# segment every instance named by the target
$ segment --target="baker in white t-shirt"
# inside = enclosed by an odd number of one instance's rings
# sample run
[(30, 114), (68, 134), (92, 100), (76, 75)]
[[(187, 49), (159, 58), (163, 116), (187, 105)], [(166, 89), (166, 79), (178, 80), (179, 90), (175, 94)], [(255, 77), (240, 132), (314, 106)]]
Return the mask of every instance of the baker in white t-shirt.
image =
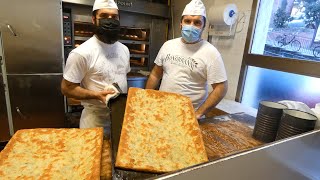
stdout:
[[(212, 108), (216, 106), (220, 102), (227, 92), (227, 77), (223, 61), (220, 54), (215, 47), (206, 41), (200, 38), (206, 23), (206, 12), (205, 7), (201, 0), (193, 0), (188, 4), (187, 4), (183, 12), (180, 25), (182, 38), (177, 38), (166, 42), (161, 48), (156, 58), (154, 67), (150, 75), (146, 85), (146, 89), (155, 89), (158, 85), (161, 79), (160, 91), (173, 92), (188, 96), (191, 100), (196, 111), (196, 116), (199, 119)], [(207, 85), (212, 85), (213, 91), (208, 95)]]
[(118, 41), (120, 28), (118, 8), (114, 0), (96, 0), (93, 7), (93, 13), (92, 20), (95, 27), (95, 35), (75, 49), (69, 54), (63, 76), (63, 78), (61, 85), (61, 91), (65, 96), (81, 100), (81, 104), (85, 107), (82, 112), (80, 122), (80, 128), (104, 127), (105, 131), (105, 135), (109, 135), (110, 131), (110, 115), (109, 110), (106, 106), (106, 95), (116, 93), (110, 90), (105, 90), (105, 87), (117, 82), (123, 92), (127, 92), (127, 74), (130, 70), (130, 56), (128, 48)]

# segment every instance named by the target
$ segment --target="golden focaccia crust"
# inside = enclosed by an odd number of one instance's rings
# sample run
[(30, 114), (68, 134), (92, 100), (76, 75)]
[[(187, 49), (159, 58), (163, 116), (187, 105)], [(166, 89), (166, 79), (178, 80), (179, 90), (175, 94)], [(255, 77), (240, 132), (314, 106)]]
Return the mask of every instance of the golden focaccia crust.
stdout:
[(103, 140), (102, 152), (101, 163), (101, 168), (100, 179), (103, 180), (108, 180), (112, 178), (112, 174), (111, 155), (111, 142), (108, 140)]
[(79, 129), (39, 129), (26, 129), (17, 131), (11, 139), (5, 148), (0, 154), (0, 177), (4, 179), (57, 179), (61, 180), (66, 179), (99, 179), (100, 175), (100, 166), (103, 135), (103, 128)]
[(199, 126), (191, 101), (188, 97), (173, 93), (162, 92), (154, 90), (145, 90), (137, 88), (130, 88), (129, 91), (119, 145), (116, 160), (116, 166), (121, 168), (145, 171), (157, 173), (173, 171), (208, 161), (207, 155)]

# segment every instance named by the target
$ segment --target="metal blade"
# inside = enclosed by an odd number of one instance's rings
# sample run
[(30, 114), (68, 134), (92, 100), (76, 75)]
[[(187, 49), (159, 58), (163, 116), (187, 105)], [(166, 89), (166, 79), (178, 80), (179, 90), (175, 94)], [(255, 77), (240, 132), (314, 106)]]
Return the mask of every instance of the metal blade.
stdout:
[(122, 94), (123, 92), (119, 86), (118, 83), (116, 83), (116, 82), (111, 84)]

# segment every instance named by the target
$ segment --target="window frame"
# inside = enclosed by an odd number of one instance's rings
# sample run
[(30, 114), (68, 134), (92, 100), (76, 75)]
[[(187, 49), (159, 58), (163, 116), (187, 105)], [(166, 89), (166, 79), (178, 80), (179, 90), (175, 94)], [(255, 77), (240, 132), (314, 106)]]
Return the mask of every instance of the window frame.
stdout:
[(253, 0), (251, 13), (244, 51), (240, 72), (236, 96), (236, 101), (240, 103), (242, 99), (242, 95), (244, 88), (245, 84), (245, 80), (247, 72), (249, 66), (253, 66), (268, 69), (280, 71), (297, 74), (320, 78), (320, 61), (314, 61), (302, 60), (290, 58), (277, 57), (261, 55), (253, 54), (251, 52), (253, 39), (255, 31), (254, 30), (256, 26), (257, 18), (259, 11), (259, 7), (261, 0)]

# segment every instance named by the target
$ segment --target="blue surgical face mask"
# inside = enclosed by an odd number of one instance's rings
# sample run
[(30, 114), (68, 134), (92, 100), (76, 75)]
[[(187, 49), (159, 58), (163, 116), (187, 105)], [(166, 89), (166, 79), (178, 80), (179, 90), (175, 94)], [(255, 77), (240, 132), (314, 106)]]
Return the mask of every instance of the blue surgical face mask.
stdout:
[(198, 41), (200, 38), (201, 33), (201, 29), (198, 28), (191, 25), (184, 25), (183, 24), (182, 29), (181, 31), (182, 37), (186, 42), (191, 43)]

